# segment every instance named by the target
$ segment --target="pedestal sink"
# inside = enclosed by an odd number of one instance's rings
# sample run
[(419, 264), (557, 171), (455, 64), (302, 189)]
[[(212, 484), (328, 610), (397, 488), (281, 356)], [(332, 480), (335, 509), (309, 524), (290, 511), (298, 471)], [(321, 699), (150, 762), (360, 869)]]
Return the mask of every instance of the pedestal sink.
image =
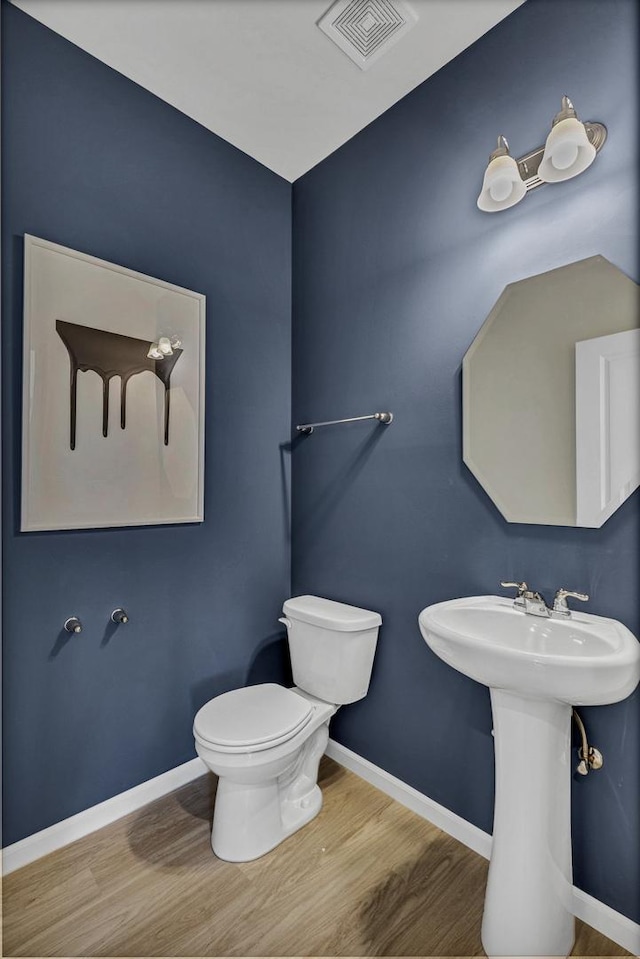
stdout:
[(574, 611), (570, 618), (540, 617), (515, 609), (511, 599), (495, 596), (477, 596), (430, 605), (419, 614), (420, 631), (430, 648), (444, 661), (467, 676), (490, 687), (494, 726), (496, 790), (493, 839), (482, 927), (482, 944), (488, 956), (568, 956), (574, 943), (570, 817), (571, 747), (571, 712), (574, 705), (599, 705), (620, 701), (632, 693), (640, 680), (640, 643), (624, 625), (611, 619)]

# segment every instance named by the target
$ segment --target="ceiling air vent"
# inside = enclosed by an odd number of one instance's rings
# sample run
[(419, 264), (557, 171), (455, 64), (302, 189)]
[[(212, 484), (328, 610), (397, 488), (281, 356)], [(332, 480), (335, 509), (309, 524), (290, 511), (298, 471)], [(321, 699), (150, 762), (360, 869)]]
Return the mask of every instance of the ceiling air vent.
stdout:
[(318, 27), (345, 53), (363, 70), (367, 68), (388, 50), (414, 26), (418, 17), (405, 1), (398, 0), (337, 0), (317, 23)]

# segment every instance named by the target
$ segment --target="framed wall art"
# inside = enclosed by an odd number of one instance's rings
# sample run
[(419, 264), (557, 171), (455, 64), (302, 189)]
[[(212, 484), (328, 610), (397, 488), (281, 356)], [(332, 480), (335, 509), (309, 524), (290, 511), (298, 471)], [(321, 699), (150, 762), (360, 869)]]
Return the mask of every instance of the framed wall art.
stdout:
[(205, 375), (205, 296), (33, 236), (25, 235), (22, 490), (21, 530), (25, 531), (73, 529), (201, 522), (203, 518)]

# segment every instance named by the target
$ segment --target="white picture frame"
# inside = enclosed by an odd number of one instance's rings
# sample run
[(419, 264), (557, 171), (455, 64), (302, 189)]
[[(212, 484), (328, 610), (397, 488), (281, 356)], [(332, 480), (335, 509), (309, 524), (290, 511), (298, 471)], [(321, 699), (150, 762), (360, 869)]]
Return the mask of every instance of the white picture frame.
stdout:
[[(21, 531), (107, 528), (203, 522), (204, 516), (204, 456), (206, 296), (26, 233), (24, 239), (24, 328), (23, 367)], [(163, 337), (172, 342), (172, 355), (148, 359), (147, 345), (152, 351)]]

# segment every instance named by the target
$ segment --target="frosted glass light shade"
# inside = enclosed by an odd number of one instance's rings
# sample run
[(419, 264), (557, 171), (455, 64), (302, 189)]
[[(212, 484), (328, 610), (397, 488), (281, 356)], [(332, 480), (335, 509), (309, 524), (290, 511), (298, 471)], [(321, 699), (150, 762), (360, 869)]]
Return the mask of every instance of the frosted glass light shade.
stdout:
[(520, 175), (516, 160), (508, 154), (496, 157), (490, 161), (485, 172), (482, 189), (477, 201), (478, 208), (485, 212), (496, 212), (512, 206), (519, 202), (524, 196), (526, 192), (526, 186)]
[(538, 177), (545, 182), (559, 182), (573, 177), (584, 171), (593, 161), (596, 155), (596, 147), (589, 141), (584, 124), (575, 117), (568, 117), (554, 125), (547, 138), (543, 157), (538, 170)]

